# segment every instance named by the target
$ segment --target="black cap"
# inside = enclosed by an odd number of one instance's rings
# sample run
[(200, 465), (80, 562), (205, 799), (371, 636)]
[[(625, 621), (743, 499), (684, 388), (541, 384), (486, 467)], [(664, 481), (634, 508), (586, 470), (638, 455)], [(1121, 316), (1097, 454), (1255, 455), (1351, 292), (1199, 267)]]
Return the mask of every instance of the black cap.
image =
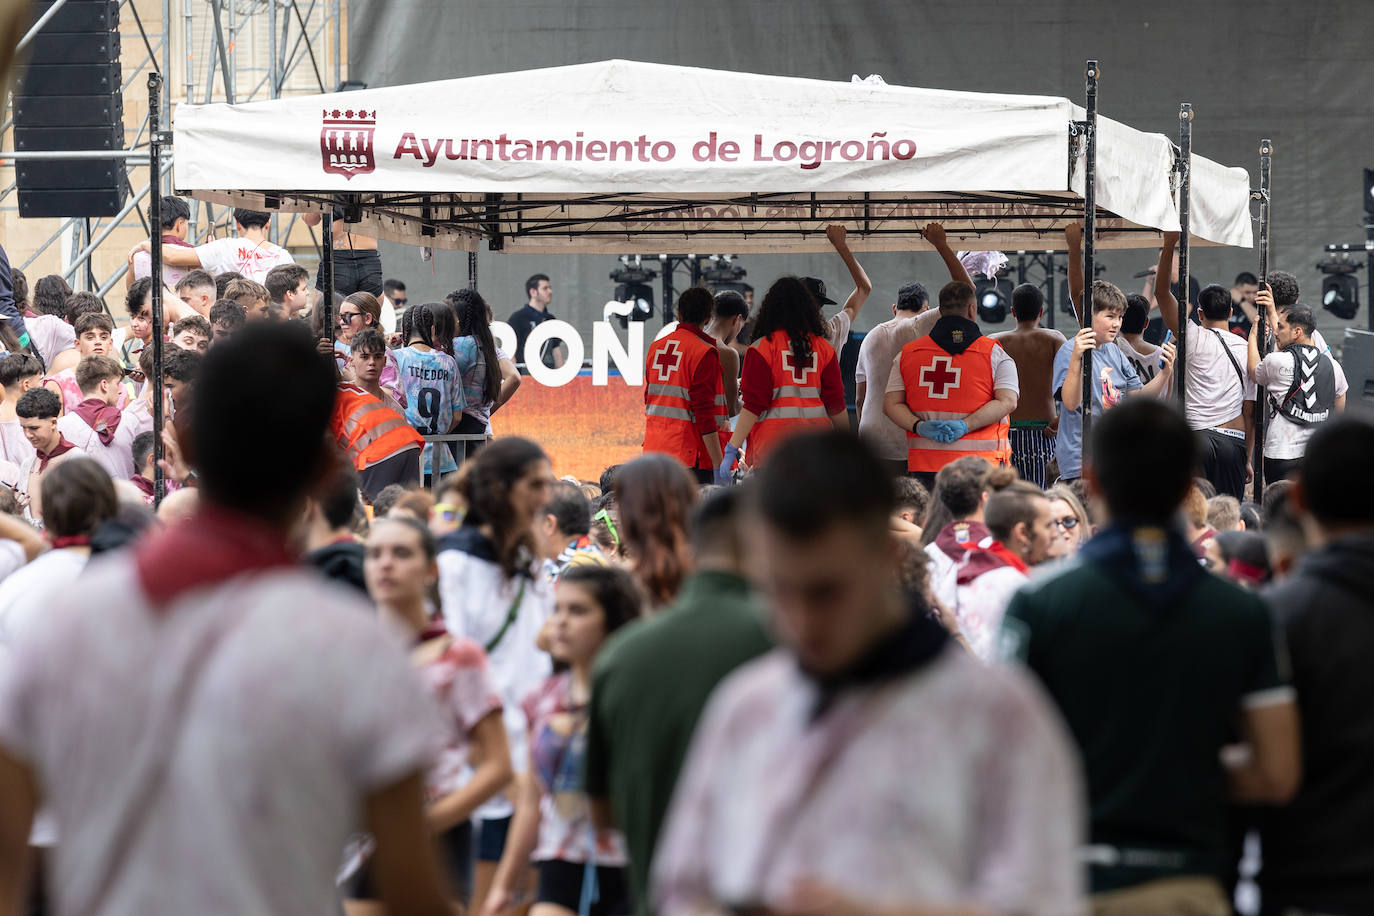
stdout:
[(813, 277), (801, 277), (801, 281), (821, 305), (828, 305), (837, 304), (835, 300), (829, 298), (826, 294), (826, 288), (824, 283), (821, 279)]

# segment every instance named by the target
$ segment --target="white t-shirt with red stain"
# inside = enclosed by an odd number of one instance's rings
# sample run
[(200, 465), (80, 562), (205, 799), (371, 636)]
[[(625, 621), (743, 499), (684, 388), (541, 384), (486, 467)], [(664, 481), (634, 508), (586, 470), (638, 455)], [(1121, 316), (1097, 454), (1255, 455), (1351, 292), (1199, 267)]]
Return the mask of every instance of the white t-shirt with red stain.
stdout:
[(290, 254), (283, 248), (266, 241), (260, 243), (244, 238), (225, 238), (194, 247), (204, 269), (212, 274), (219, 274), (234, 271), (260, 284), (265, 282), (266, 275), (273, 267), (295, 263)]
[[(149, 604), (130, 553), (99, 559), (55, 599), (13, 647), (12, 665), (0, 677), (0, 745), (35, 771), (61, 827), (61, 854), (52, 861), (57, 913), (332, 914), (338, 912), (334, 878), (347, 839), (359, 830), (365, 797), (428, 765), (443, 742), (447, 726), (406, 656), (405, 647), (365, 602), (297, 567), (275, 570), (190, 589), (156, 612)], [(167, 740), (149, 741), (176, 696), (188, 703)], [(151, 768), (171, 756), (152, 792), (144, 791)], [(130, 832), (127, 812), (137, 808), (142, 822)]]

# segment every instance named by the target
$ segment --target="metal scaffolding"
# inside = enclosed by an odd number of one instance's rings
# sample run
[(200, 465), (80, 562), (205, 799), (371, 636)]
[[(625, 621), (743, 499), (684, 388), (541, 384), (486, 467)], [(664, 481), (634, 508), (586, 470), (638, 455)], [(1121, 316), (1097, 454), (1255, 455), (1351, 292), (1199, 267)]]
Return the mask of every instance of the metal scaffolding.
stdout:
[[(146, 109), (148, 75), (159, 74), (166, 89), (159, 104), (161, 124), (172, 124), (172, 101), (243, 102), (335, 90), (343, 81), (343, 0), (182, 0), (178, 11), (171, 0), (120, 0), (122, 86), (128, 110)], [(23, 270), (54, 249), (62, 254), (60, 274), (74, 286), (93, 290), (103, 298), (123, 279), (129, 266), (123, 262), (106, 276), (97, 277), (92, 258), (102, 244), (121, 229), (136, 229), (143, 238), (153, 234), (145, 215), (150, 192), (148, 118), (125, 118), (125, 150), (65, 154), (0, 152), (0, 166), (21, 158), (124, 159), (127, 203), (114, 217), (95, 219), (76, 217), (52, 221), (55, 228), (41, 243), (11, 252), (11, 259)], [(194, 244), (231, 228), (229, 211), (191, 202), (190, 239)], [(17, 210), (16, 182), (12, 176), (0, 194), (0, 217)], [(272, 240), (288, 245), (297, 217), (280, 228), (274, 215)], [(161, 164), (159, 185), (164, 195), (172, 192), (170, 160)], [(13, 124), (11, 100), (6, 97), (0, 135), (8, 134)], [(51, 16), (44, 16), (25, 37), (25, 43), (38, 33)]]

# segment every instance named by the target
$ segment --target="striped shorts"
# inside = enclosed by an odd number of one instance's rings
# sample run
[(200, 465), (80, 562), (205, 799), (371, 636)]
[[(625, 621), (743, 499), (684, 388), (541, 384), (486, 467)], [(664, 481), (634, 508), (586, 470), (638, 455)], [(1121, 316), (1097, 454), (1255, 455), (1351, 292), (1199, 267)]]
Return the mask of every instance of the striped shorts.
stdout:
[(1056, 437), (1044, 435), (1048, 423), (1041, 421), (1022, 421), (1027, 425), (1020, 426), (1013, 422), (1009, 435), (1011, 447), (1011, 459), (1021, 478), (1042, 488), (1046, 486), (1046, 464), (1055, 457)]

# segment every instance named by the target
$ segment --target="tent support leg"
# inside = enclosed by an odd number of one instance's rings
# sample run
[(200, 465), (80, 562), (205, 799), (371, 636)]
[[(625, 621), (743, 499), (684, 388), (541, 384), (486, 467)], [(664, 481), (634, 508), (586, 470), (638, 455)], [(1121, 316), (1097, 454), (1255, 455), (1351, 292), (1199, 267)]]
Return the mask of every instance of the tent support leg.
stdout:
[[(1266, 138), (1261, 140), (1260, 148), (1259, 229), (1259, 281), (1266, 285), (1269, 263), (1270, 199), (1272, 141)], [(1260, 503), (1264, 485), (1263, 462), (1267, 404), (1266, 388), (1257, 385), (1254, 420), (1253, 467), (1253, 500)], [(1258, 343), (1261, 360), (1268, 351), (1268, 331), (1265, 311), (1257, 311)]]
[(476, 291), (478, 279), (477, 252), (473, 251), (468, 253), (468, 287), (472, 290)]
[[(1190, 262), (1190, 204), (1192, 128), (1193, 114), (1191, 103), (1181, 103), (1179, 112), (1180, 138), (1177, 165), (1179, 175), (1178, 208), (1180, 227), (1178, 250), (1178, 266), (1180, 295), (1177, 302), (1179, 332), (1174, 342), (1177, 349), (1177, 356), (1174, 369), (1174, 387), (1180, 410), (1186, 409), (1186, 332), (1189, 318)], [(1169, 282), (1168, 278), (1156, 278), (1156, 283)]]
[(166, 493), (166, 484), (162, 463), (164, 455), (162, 435), (165, 419), (163, 391), (164, 368), (163, 363), (165, 331), (164, 319), (161, 215), (162, 207), (160, 182), (162, 143), (160, 119), (160, 95), (162, 75), (153, 71), (147, 77), (148, 107), (149, 156), (151, 182), (149, 188), (149, 210), (152, 278), (151, 297), (153, 364), (153, 378), (145, 380), (145, 384), (153, 386), (153, 413), (154, 505), (159, 506)]
[(334, 313), (334, 281), (333, 214), (332, 210), (323, 215), (321, 226), (321, 259), (319, 269), (321, 292), (320, 306), (323, 324), (321, 330), (323, 335), (328, 335), (332, 341), (337, 337), (337, 320)]
[[(1091, 327), (1091, 309), (1092, 288), (1095, 277), (1095, 249), (1096, 209), (1095, 196), (1097, 139), (1096, 132), (1099, 67), (1097, 60), (1088, 60), (1085, 71), (1086, 91), (1084, 213), (1083, 245), (1084, 249), (1083, 265), (1085, 274), (1084, 287), (1084, 302), (1080, 305), (1081, 327)], [(1087, 465), (1091, 449), (1090, 441), (1093, 415), (1092, 396), (1095, 389), (1093, 367), (1093, 350), (1085, 350), (1082, 359), (1083, 380), (1081, 398), (1082, 424), (1082, 464)]]

